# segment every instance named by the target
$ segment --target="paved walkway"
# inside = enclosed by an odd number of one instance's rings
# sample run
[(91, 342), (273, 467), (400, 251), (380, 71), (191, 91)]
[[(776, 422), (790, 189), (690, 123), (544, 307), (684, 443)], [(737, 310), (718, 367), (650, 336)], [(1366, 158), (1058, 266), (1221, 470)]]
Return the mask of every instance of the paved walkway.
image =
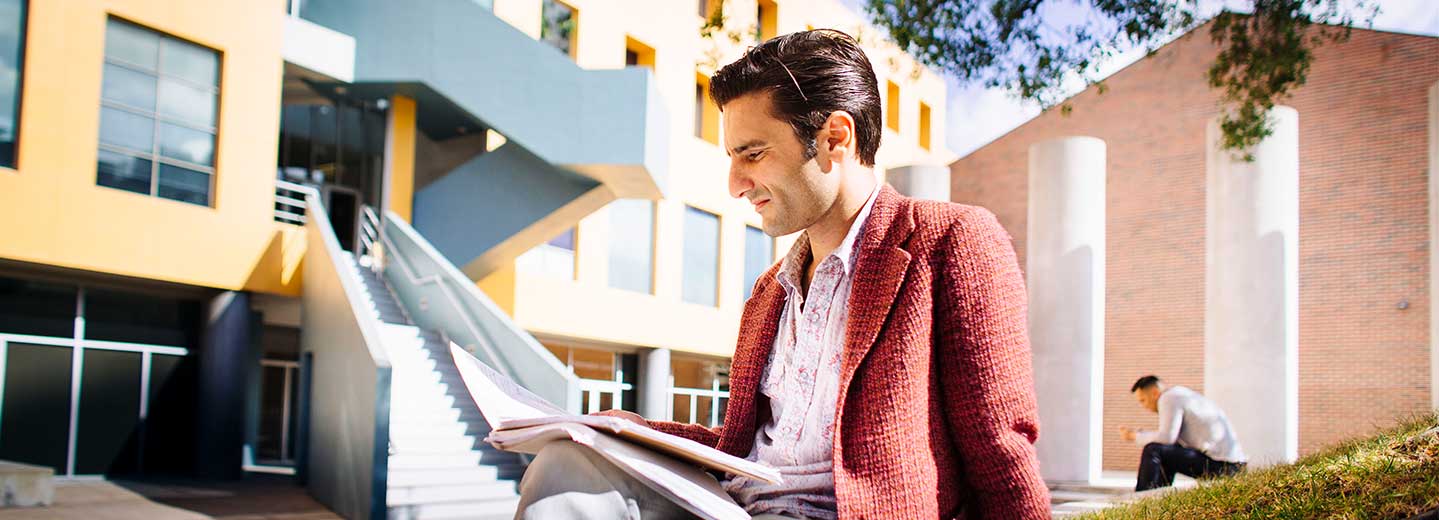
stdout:
[(0, 508), (0, 520), (208, 520), (212, 517), (177, 508), (155, 503), (136, 493), (123, 488), (111, 482), (100, 480), (56, 480), (54, 503), (47, 507), (17, 508)]
[(287, 478), (251, 474), (245, 480), (230, 482), (156, 481), (55, 480), (55, 503), (48, 507), (26, 508), (0, 508), (0, 520), (342, 520), (338, 516), (317, 502)]
[(193, 511), (218, 520), (342, 520), (338, 516), (309, 496), (305, 489), (294, 484), (293, 477), (250, 473), (241, 481), (210, 482), (187, 480), (171, 480), (119, 481), (118, 484), (149, 499), (166, 505)]

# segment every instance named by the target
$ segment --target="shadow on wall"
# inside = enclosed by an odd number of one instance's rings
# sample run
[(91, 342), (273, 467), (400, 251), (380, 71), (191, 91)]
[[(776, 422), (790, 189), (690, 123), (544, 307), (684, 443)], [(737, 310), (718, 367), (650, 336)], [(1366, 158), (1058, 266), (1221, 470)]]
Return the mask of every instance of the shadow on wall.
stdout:
[(291, 296), (299, 296), (301, 290), (302, 276), (301, 266), (307, 249), (306, 232), (303, 227), (277, 224), (276, 229), (268, 244), (255, 261), (252, 269), (243, 286), (245, 290), (273, 293)]

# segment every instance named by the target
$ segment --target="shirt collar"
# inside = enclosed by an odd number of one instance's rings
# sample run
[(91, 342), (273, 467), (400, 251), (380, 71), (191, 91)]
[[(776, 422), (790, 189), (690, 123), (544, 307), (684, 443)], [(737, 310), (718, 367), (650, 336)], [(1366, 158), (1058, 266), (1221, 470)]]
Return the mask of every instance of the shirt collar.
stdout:
[[(856, 217), (842, 242), (829, 256), (835, 257), (840, 261), (846, 276), (852, 275), (853, 265), (857, 255), (855, 245), (863, 235), (865, 225), (883, 185), (877, 183), (875, 188)], [(800, 287), (800, 271), (810, 259), (811, 251), (809, 245), (808, 231), (801, 235), (782, 262), (780, 270), (776, 274), (777, 281), (787, 289)]]

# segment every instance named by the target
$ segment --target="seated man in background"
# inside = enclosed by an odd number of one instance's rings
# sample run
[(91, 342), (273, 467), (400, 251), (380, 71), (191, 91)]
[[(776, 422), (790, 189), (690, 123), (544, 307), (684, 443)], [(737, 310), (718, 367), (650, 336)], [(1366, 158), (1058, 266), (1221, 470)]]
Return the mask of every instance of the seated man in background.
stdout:
[(1141, 491), (1172, 485), (1176, 472), (1197, 478), (1234, 475), (1246, 466), (1246, 457), (1224, 412), (1212, 401), (1187, 387), (1167, 385), (1151, 374), (1138, 379), (1130, 390), (1144, 408), (1159, 415), (1158, 431), (1137, 431), (1126, 426), (1119, 426), (1120, 436), (1127, 441), (1134, 441), (1143, 446), (1136, 490)]

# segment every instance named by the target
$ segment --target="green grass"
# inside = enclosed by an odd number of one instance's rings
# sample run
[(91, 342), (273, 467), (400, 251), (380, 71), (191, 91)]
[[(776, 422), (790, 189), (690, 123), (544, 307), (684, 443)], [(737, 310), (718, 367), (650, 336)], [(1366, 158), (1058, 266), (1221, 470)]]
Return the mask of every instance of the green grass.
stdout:
[(1404, 519), (1439, 507), (1439, 416), (1428, 414), (1401, 421), (1400, 425), (1370, 437), (1345, 442), (1301, 459), (1295, 463), (1249, 472), (1230, 478), (1207, 481), (1197, 488), (1163, 494), (1080, 517), (1092, 520), (1171, 518), (1188, 519)]

